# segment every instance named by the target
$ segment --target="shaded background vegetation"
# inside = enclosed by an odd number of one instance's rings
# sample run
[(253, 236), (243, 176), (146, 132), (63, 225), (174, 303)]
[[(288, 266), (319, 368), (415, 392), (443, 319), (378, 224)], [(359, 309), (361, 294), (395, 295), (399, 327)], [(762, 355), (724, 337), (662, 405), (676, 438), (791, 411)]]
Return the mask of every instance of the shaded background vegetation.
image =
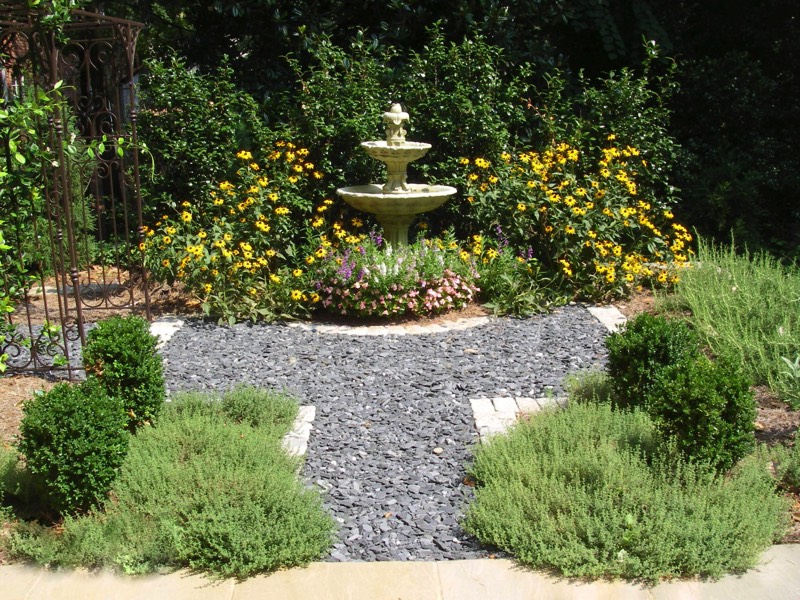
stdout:
[[(326, 102), (325, 92), (303, 86), (335, 65), (346, 77), (334, 76), (334, 82), (349, 81), (348, 93), (359, 92), (362, 81), (371, 107), (385, 85), (384, 106), (394, 99), (392, 75), (410, 64), (420, 73), (419, 58), (432, 43), (429, 28), (438, 23), (442, 45), (479, 38), (502, 51), (489, 74), (512, 88), (517, 100), (502, 117), (508, 125), (487, 143), (528, 142), (548, 134), (540, 118), (542, 97), (554, 72), (564, 81), (564, 94), (582, 94), (581, 70), (591, 79), (641, 64), (646, 52), (645, 39), (657, 42), (663, 58), (651, 67), (650, 77), (668, 72), (672, 59), (677, 69), (669, 73), (672, 93), (663, 102), (672, 115), (669, 126), (678, 148), (668, 177), (677, 190), (682, 218), (703, 233), (728, 242), (733, 230), (737, 244), (768, 249), (782, 256), (797, 257), (800, 238), (800, 210), (797, 196), (800, 168), (796, 139), (800, 139), (800, 85), (796, 76), (800, 41), (797, 4), (788, 0), (725, 1), (661, 0), (525, 0), (511, 3), (498, 0), (460, 0), (419, 2), (356, 0), (109, 0), (88, 6), (148, 23), (139, 46), (141, 57), (171, 61), (173, 54), (202, 73), (213, 73), (227, 57), (233, 82), (261, 103), (265, 123), (272, 128), (290, 119), (316, 134), (330, 157), (345, 150), (317, 130), (326, 115), (332, 126), (345, 110), (360, 108), (353, 99), (339, 112), (331, 105), (298, 120), (299, 98), (308, 97)], [(354, 141), (377, 121), (351, 112), (352, 122), (337, 121)], [(464, 90), (443, 90), (456, 95), (449, 108), (452, 117), (471, 113)], [(377, 58), (391, 69), (363, 74), (364, 61), (351, 62), (353, 56)], [(343, 53), (321, 58), (325, 42)], [(516, 85), (515, 80), (524, 70), (529, 90)], [(479, 105), (497, 104), (493, 97), (476, 100)], [(436, 130), (452, 124), (439, 122), (429, 128)], [(356, 163), (362, 174), (371, 167)], [(441, 154), (454, 150), (445, 143)], [(359, 175), (342, 171), (338, 177)]]

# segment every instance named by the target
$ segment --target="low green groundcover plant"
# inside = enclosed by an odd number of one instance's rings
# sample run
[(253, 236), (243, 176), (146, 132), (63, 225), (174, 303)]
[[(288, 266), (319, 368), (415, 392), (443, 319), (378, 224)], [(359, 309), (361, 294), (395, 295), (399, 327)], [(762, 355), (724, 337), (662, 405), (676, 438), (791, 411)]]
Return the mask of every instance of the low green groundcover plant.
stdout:
[(641, 411), (615, 411), (606, 403), (571, 404), (566, 410), (538, 415), (478, 449), (470, 472), (477, 482), (475, 502), (468, 509), (464, 527), (483, 542), (505, 549), (525, 566), (552, 569), (568, 577), (618, 577), (655, 581), (665, 577), (701, 575), (714, 577), (755, 566), (760, 553), (773, 542), (785, 523), (786, 502), (778, 495), (762, 454), (751, 455), (725, 476), (718, 476), (711, 467), (682, 461), (678, 453), (663, 442), (649, 417)]
[[(296, 476), (300, 460), (289, 456), (280, 448), (280, 439), (288, 430), (297, 411), (296, 403), (281, 396), (248, 388), (238, 388), (219, 399), (199, 394), (185, 394), (167, 404), (156, 426), (144, 429), (131, 439), (130, 450), (119, 477), (102, 509), (84, 516), (66, 518), (58, 531), (33, 522), (14, 522), (5, 543), (11, 555), (53, 565), (117, 568), (129, 573), (149, 572), (161, 568), (189, 567), (219, 576), (245, 577), (256, 573), (306, 563), (321, 556), (331, 544), (335, 523), (323, 510), (319, 494), (305, 487)], [(0, 459), (2, 488), (20, 479), (19, 465)], [(4, 503), (12, 499), (8, 489), (4, 490)]]

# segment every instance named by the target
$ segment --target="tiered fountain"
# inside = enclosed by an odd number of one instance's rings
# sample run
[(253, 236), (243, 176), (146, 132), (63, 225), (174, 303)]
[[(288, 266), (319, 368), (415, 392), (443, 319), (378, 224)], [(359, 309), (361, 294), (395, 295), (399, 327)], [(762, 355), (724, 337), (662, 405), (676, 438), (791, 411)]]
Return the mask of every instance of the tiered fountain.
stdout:
[(457, 191), (454, 187), (439, 185), (411, 184), (406, 182), (407, 175), (406, 170), (409, 163), (422, 157), (431, 148), (431, 144), (406, 141), (404, 124), (410, 117), (398, 103), (382, 116), (386, 126), (386, 141), (369, 141), (360, 143), (368, 155), (387, 164), (387, 181), (385, 185), (373, 184), (341, 188), (336, 191), (349, 205), (359, 210), (373, 214), (384, 230), (383, 238), (393, 245), (408, 245), (408, 230), (416, 215), (437, 208)]

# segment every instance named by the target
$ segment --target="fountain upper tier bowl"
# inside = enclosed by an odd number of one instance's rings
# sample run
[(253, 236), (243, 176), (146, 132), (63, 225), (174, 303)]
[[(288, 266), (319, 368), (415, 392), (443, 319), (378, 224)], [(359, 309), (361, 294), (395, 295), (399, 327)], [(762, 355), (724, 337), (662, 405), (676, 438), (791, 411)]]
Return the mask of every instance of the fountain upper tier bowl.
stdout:
[(379, 141), (371, 141), (361, 142), (361, 147), (363, 147), (368, 155), (383, 162), (395, 161), (407, 164), (424, 156), (431, 147), (431, 144), (416, 142), (405, 141), (400, 144), (393, 144), (383, 140)]

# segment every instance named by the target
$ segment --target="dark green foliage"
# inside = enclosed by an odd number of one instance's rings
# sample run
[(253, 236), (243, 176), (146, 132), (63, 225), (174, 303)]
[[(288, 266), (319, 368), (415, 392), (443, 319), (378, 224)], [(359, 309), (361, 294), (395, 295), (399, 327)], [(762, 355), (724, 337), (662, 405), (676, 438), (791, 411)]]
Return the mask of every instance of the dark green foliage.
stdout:
[(157, 219), (170, 207), (182, 201), (196, 201), (207, 192), (209, 186), (233, 173), (238, 165), (235, 154), (239, 150), (257, 150), (265, 146), (266, 131), (258, 105), (249, 94), (237, 88), (232, 81), (233, 71), (225, 64), (207, 74), (192, 69), (179, 57), (171, 56), (161, 62), (153, 60), (147, 63), (147, 75), (143, 83), (141, 96), (142, 107), (138, 122), (139, 137), (147, 144), (155, 162), (155, 174), (153, 179), (142, 178), (142, 193), (147, 210)]
[(121, 317), (116, 316), (99, 323), (89, 332), (87, 344), (83, 353), (83, 361), (89, 377), (97, 379), (108, 392), (121, 400), (129, 417), (132, 431), (143, 424), (151, 422), (157, 417), (165, 398), (165, 387), (161, 357), (156, 352), (157, 338), (150, 333), (148, 321), (136, 316)]
[(537, 415), (478, 448), (471, 471), (477, 483), (475, 501), (469, 506), (464, 527), (475, 536), (512, 554), (522, 565), (553, 570), (567, 577), (620, 577), (658, 582), (659, 578), (696, 575), (717, 577), (727, 572), (743, 570), (755, 566), (760, 555), (782, 531), (787, 503), (775, 492), (775, 482), (764, 467), (766, 460), (761, 454), (745, 459), (729, 474), (719, 475), (702, 463), (687, 463), (662, 440), (650, 419), (641, 411), (615, 411), (606, 403), (571, 404), (564, 410)]
[(20, 429), (19, 449), (25, 457), (27, 469), (46, 491), (49, 506), (61, 515), (88, 509), (103, 499), (114, 480), (127, 452), (129, 436), (126, 430), (127, 419), (119, 399), (111, 396), (95, 381), (90, 380), (79, 385), (62, 384), (26, 403)]
[(723, 243), (730, 241), (731, 230), (739, 244), (752, 250), (766, 249), (797, 259), (800, 242), (800, 212), (796, 203), (786, 200), (795, 196), (800, 180), (800, 158), (796, 150), (800, 126), (796, 117), (799, 106), (796, 94), (787, 94), (788, 82), (770, 73), (771, 66), (764, 64), (748, 51), (729, 52), (722, 56), (711, 57), (684, 63), (680, 75), (682, 93), (677, 98), (674, 126), (684, 145), (686, 158), (678, 164), (676, 182), (682, 189), (681, 211), (700, 233)]
[(670, 100), (675, 92), (673, 62), (665, 67), (659, 58), (659, 48), (649, 43), (645, 48), (647, 55), (644, 61), (635, 68), (624, 68), (592, 79), (580, 72), (575, 80), (563, 71), (555, 70), (547, 75), (546, 84), (536, 88), (533, 102), (540, 143), (557, 142), (570, 143), (581, 150), (583, 160), (593, 163), (602, 157), (602, 148), (608, 147), (608, 134), (613, 134), (618, 147), (632, 146), (640, 150), (648, 166), (637, 165), (637, 184), (642, 187), (643, 197), (665, 208), (672, 206), (676, 198), (676, 190), (671, 184), (674, 170), (681, 157), (681, 149), (669, 129), (672, 118)]
[(613, 334), (606, 339), (608, 354), (607, 369), (613, 385), (615, 405), (619, 407), (626, 408), (646, 405), (649, 391), (660, 370), (680, 362), (685, 358), (699, 355), (697, 334), (684, 322), (643, 313), (627, 323), (624, 331)]
[[(480, 36), (467, 37), (459, 43), (448, 42), (441, 28), (436, 27), (429, 30), (430, 39), (421, 50), (411, 52), (399, 78), (397, 96), (412, 116), (412, 139), (431, 143), (433, 147), (426, 157), (427, 163), (446, 163), (450, 158), (467, 157), (486, 157), (495, 158), (508, 149), (514, 137), (512, 133), (522, 130), (529, 117), (521, 99), (527, 95), (531, 76), (531, 68), (524, 64), (511, 67), (501, 49), (488, 43)], [(455, 175), (442, 170), (442, 165), (432, 173), (440, 178)]]
[(369, 183), (382, 177), (382, 164), (366, 155), (358, 145), (363, 141), (385, 138), (380, 115), (388, 110), (393, 99), (388, 84), (393, 74), (389, 66), (394, 50), (373, 46), (361, 36), (353, 40), (348, 47), (337, 46), (326, 37), (311, 37), (302, 58), (290, 55), (288, 62), (296, 79), (297, 87), (274, 98), (270, 103), (270, 112), (288, 126), (292, 140), (303, 145), (310, 150), (320, 170), (326, 174), (333, 190), (336, 186)]
[(689, 459), (709, 463), (721, 472), (726, 471), (755, 448), (754, 423), (756, 416), (756, 405), (753, 394), (749, 389), (750, 383), (739, 368), (725, 361), (714, 362), (703, 356), (687, 358), (660, 370), (648, 392), (647, 409), (661, 431), (675, 440), (677, 448)]
[(479, 275), (478, 283), (480, 290), (480, 300), (496, 315), (504, 315), (527, 316), (548, 311), (552, 306), (565, 303), (566, 297), (561, 295), (541, 271), (538, 263), (535, 259), (519, 260), (508, 250), (503, 250), (494, 259), (486, 262), (478, 261), (476, 265)]

